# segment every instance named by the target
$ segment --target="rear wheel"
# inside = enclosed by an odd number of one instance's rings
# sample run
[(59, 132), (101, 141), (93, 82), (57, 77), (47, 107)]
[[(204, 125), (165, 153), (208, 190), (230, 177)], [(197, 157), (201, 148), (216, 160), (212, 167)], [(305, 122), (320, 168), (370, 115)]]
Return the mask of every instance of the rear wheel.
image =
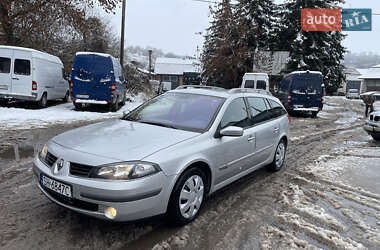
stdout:
[(6, 99), (0, 99), (0, 106), (6, 106), (8, 104), (8, 100)]
[(191, 168), (183, 173), (182, 175), (178, 180), (172, 192), (168, 208), (168, 213), (172, 222), (179, 225), (183, 225), (188, 223), (195, 219), (199, 214), (200, 209), (203, 203), (206, 193), (205, 191), (207, 186), (205, 174), (200, 169), (196, 168)]
[(124, 106), (126, 102), (126, 94), (125, 92), (123, 96), (122, 103), (121, 101), (122, 106)]
[(119, 107), (119, 104), (118, 99), (120, 98), (117, 97), (114, 103), (111, 104), (111, 106), (110, 110), (113, 112), (114, 112), (118, 111)]
[(67, 91), (63, 100), (65, 102), (69, 102), (70, 100), (70, 95), (69, 91)]
[(84, 108), (83, 107), (82, 103), (74, 103), (75, 109), (75, 110), (80, 111)]
[(47, 93), (44, 93), (41, 98), (39, 102), (38, 101), (38, 106), (41, 108), (45, 108), (47, 105)]
[(312, 119), (313, 118), (317, 118), (318, 112), (317, 111), (313, 111), (311, 114)]
[(268, 167), (269, 170), (276, 172), (282, 169), (283, 165), (285, 164), (286, 152), (287, 145), (284, 139), (282, 139), (279, 143), (276, 149), (273, 161), (272, 162)]

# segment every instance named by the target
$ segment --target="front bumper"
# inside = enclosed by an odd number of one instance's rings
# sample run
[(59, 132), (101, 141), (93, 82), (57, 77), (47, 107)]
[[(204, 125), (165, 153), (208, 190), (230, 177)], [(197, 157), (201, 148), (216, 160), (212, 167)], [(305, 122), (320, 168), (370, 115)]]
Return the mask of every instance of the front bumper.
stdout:
[(375, 134), (380, 135), (380, 126), (374, 125), (376, 124), (366, 123), (363, 128), (364, 128), (365, 131), (370, 134)]
[[(93, 179), (71, 176), (70, 174), (64, 175), (54, 175), (49, 167), (46, 165), (36, 156), (34, 160), (34, 164), (33, 171), (39, 187), (43, 194), (57, 204), (80, 213), (106, 220), (110, 220), (105, 216), (104, 211), (109, 207), (116, 208), (117, 214), (113, 221), (131, 221), (154, 216), (165, 213), (170, 196), (172, 186), (174, 186), (175, 176), (166, 176), (162, 171), (157, 174), (136, 180), (130, 181), (116, 181)], [(64, 183), (72, 187), (72, 198), (66, 198), (44, 187), (40, 183), (40, 176), (41, 174), (60, 182)]]

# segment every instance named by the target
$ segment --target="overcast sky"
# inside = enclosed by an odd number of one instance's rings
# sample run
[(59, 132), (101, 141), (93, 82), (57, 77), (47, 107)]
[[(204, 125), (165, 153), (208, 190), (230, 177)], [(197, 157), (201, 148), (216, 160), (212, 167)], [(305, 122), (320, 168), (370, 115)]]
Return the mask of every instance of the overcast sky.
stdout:
[[(190, 0), (127, 0), (126, 27), (126, 46), (135, 45), (143, 47), (150, 46), (162, 49), (165, 52), (173, 52), (180, 55), (194, 55), (198, 46), (201, 50), (203, 40), (202, 36), (195, 33), (204, 32), (209, 24), (209, 4)], [(380, 15), (372, 17), (372, 32), (347, 32), (348, 35), (344, 43), (348, 50), (355, 52), (372, 51), (380, 54)], [(376, 0), (346, 0), (345, 8), (372, 8), (372, 12), (380, 14), (380, 1)], [(109, 19), (116, 33), (120, 35), (121, 8), (118, 8), (115, 15), (105, 15), (105, 18)], [(275, 1), (280, 2), (281, 0)]]

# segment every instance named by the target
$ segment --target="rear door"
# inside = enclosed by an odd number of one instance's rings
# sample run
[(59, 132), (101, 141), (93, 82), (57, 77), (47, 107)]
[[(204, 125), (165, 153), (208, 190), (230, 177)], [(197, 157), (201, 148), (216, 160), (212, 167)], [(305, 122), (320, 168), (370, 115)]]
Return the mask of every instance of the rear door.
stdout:
[(251, 123), (255, 131), (255, 156), (253, 159), (253, 164), (256, 165), (260, 164), (266, 161), (270, 156), (274, 146), (275, 140), (275, 135), (279, 132), (279, 128), (276, 126), (276, 122), (272, 120), (272, 117), (268, 107), (269, 105), (265, 99), (261, 97), (248, 97), (247, 100), (248, 105), (251, 116)]
[(85, 99), (103, 101), (107, 101), (111, 100), (111, 86), (114, 81), (114, 75), (112, 62), (110, 57), (108, 57), (97, 55), (85, 54), (87, 55), (77, 55), (75, 59), (73, 72), (72, 76), (73, 86), (73, 97), (77, 99)]
[(13, 53), (14, 62), (13, 60), (12, 83), (12, 94), (16, 95), (27, 96), (31, 96), (32, 86), (32, 68), (31, 53), (26, 51), (18, 50), (14, 50)]
[(312, 75), (302, 75), (293, 78), (291, 85), (291, 98), (292, 104), (294, 108), (306, 108), (321, 107), (322, 103), (322, 76)]
[(1, 53), (0, 60), (0, 94), (7, 94), (11, 93), (12, 89), (12, 78), (11, 74), (12, 66), (12, 57), (13, 51), (8, 49), (0, 49)]

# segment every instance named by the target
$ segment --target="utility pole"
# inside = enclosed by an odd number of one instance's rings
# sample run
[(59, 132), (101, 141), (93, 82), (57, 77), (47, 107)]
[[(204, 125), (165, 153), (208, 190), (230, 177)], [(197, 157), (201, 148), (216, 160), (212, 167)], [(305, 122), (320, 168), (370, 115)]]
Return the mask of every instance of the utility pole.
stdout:
[(122, 19), (121, 32), (121, 36), (120, 53), (120, 63), (123, 68), (124, 60), (124, 44), (125, 28), (125, 24), (126, 0), (123, 0), (122, 5)]
[(149, 79), (152, 79), (152, 73), (151, 75), (152, 71), (152, 50), (150, 50), (152, 49), (148, 50), (149, 56)]

